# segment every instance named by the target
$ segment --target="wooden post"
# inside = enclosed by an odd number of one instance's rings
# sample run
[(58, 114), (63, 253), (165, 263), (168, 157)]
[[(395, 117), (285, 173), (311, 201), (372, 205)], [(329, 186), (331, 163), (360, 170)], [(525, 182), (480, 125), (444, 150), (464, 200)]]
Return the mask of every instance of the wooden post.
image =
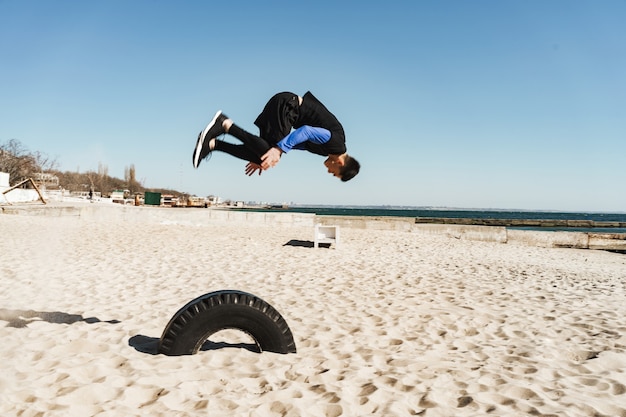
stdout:
[[(15, 189), (28, 182), (30, 182), (38, 194), (43, 204), (47, 204), (40, 191), (36, 185), (32, 178), (29, 178), (25, 180), (4, 191), (3, 194), (6, 194), (11, 191)], [(6, 201), (10, 204), (11, 204), (8, 200)]]

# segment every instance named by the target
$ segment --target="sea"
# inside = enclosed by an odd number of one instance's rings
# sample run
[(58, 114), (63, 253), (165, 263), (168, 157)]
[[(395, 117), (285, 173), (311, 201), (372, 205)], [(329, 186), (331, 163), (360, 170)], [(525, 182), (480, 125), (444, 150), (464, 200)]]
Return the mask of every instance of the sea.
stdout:
[[(621, 213), (587, 212), (533, 211), (522, 210), (468, 209), (429, 208), (405, 208), (381, 206), (374, 207), (352, 206), (291, 206), (287, 207), (274, 206), (266, 208), (257, 208), (252, 210), (257, 211), (313, 213), (317, 215), (348, 216), (384, 217), (409, 217), (450, 218), (535, 220), (584, 220), (598, 222), (615, 222), (626, 223), (626, 212)], [(516, 229), (554, 231), (569, 231), (603, 233), (626, 233), (626, 227), (601, 227), (597, 228), (567, 227), (516, 226), (507, 228)]]

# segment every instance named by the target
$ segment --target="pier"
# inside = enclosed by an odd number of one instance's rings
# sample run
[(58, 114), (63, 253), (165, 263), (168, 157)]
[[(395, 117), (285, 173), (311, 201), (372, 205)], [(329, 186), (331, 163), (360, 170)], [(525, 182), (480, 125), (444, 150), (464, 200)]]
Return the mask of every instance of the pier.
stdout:
[(480, 218), (455, 218), (415, 217), (415, 223), (449, 224), (468, 225), (498, 226), (511, 227), (525, 227), (552, 228), (556, 227), (563, 228), (626, 228), (626, 222), (599, 221), (585, 220), (569, 220), (547, 219), (502, 219)]

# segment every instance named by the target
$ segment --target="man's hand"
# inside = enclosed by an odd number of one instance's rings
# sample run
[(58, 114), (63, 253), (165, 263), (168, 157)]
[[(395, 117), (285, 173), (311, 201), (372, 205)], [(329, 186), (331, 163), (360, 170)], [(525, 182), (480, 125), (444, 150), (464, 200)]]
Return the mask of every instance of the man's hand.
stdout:
[(263, 170), (261, 166), (255, 163), (251, 162), (249, 162), (246, 166), (246, 168), (245, 172), (247, 176), (252, 176), (257, 170), (260, 176)]
[(261, 157), (262, 161), (261, 168), (264, 170), (273, 167), (279, 163), (282, 152), (279, 147), (272, 147)]

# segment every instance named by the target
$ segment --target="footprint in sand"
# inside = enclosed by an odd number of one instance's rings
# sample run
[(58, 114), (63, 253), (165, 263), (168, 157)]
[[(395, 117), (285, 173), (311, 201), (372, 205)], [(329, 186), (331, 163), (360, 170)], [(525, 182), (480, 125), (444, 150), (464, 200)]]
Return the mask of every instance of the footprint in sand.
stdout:
[(465, 407), (471, 403), (473, 402), (473, 398), (470, 396), (462, 396), (457, 399), (457, 408), (460, 408)]
[(596, 358), (598, 356), (598, 352), (583, 350), (571, 350), (566, 353), (566, 357), (571, 360), (577, 362), (583, 362), (587, 360)]
[(614, 395), (621, 395), (626, 393), (626, 386), (618, 382), (613, 382), (612, 385), (611, 393)]
[(531, 399), (539, 397), (535, 392), (530, 389), (516, 386), (514, 386), (504, 390), (504, 393), (509, 396), (516, 399), (528, 400)]

